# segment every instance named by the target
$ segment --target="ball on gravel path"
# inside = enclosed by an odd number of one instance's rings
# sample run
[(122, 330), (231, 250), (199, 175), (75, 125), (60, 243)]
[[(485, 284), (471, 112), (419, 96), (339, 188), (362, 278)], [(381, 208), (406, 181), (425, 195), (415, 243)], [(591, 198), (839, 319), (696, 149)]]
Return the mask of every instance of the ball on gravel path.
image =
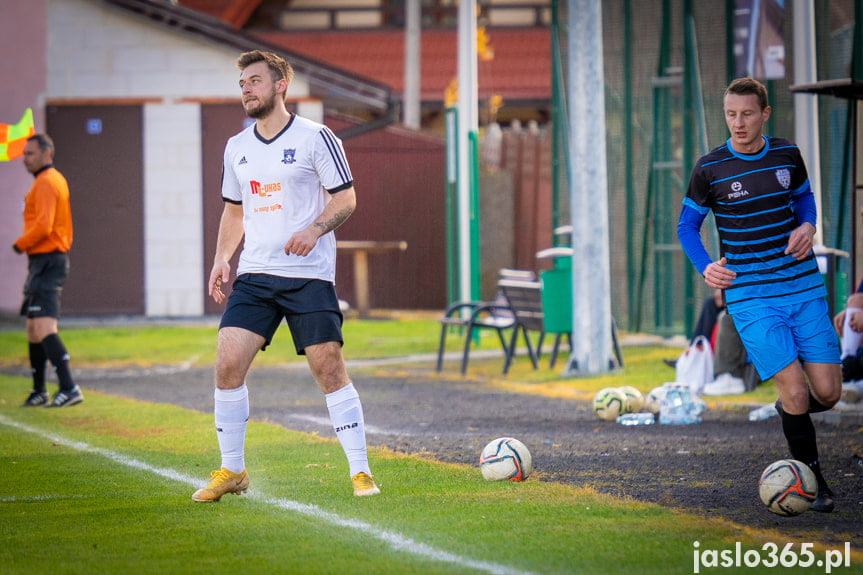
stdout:
[(632, 386), (623, 386), (618, 389), (624, 394), (626, 400), (625, 405), (625, 413), (637, 413), (642, 411), (644, 404), (644, 398), (642, 393), (636, 388)]
[(811, 506), (818, 494), (818, 485), (814, 472), (805, 464), (796, 460), (786, 459), (774, 462), (765, 469), (759, 480), (759, 496), (769, 511), (782, 516), (789, 516), (798, 515), (808, 510)]
[(600, 390), (595, 396), (593, 402), (593, 411), (599, 418), (608, 421), (614, 421), (620, 414), (625, 413), (626, 405), (626, 398), (623, 392), (614, 387), (608, 387)]
[(661, 404), (665, 393), (665, 388), (662, 386), (652, 388), (644, 398), (643, 410), (658, 415), (660, 411)]

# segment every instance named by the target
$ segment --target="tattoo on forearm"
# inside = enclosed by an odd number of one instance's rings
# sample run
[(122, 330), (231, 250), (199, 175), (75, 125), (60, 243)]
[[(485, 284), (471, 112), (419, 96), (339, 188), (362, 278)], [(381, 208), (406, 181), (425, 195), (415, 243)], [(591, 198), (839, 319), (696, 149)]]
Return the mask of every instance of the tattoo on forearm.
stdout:
[(352, 212), (351, 209), (346, 208), (334, 214), (329, 220), (314, 223), (316, 227), (320, 228), (322, 235), (336, 229), (337, 228), (348, 219)]

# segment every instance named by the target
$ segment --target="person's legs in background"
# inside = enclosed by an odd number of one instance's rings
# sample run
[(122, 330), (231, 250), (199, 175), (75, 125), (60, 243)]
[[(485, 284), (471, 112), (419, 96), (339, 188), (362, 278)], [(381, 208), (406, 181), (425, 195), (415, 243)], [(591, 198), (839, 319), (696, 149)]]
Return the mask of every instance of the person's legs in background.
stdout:
[(839, 319), (834, 325), (839, 333), (840, 339), (840, 350), (842, 361), (842, 403), (851, 404), (858, 402), (863, 396), (863, 346), (863, 304), (863, 294), (857, 293), (849, 297), (846, 308)]
[(731, 316), (722, 310), (717, 321), (718, 327), (715, 346), (714, 365), (714, 382), (707, 384), (702, 391), (702, 395), (721, 395), (738, 394), (750, 391), (761, 384), (761, 380), (753, 365), (747, 362), (747, 353), (740, 338)]
[[(714, 339), (713, 337), (719, 314), (724, 310), (724, 304), (722, 294), (722, 290), (716, 289), (713, 294), (704, 300), (699, 317), (696, 324), (690, 341), (690, 345), (695, 342), (696, 338), (702, 335), (713, 343)], [(662, 361), (670, 367), (676, 368), (676, 358), (666, 358)]]

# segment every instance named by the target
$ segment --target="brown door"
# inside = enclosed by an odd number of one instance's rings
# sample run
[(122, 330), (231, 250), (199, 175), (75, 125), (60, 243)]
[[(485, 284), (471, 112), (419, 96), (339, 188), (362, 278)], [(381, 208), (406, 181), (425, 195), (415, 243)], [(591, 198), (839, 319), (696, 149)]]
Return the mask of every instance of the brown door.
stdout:
[(143, 187), (143, 140), (142, 109), (140, 105), (51, 106), (46, 107), (46, 123), (49, 135), (56, 141), (55, 165), (69, 183), (74, 233), (73, 245), (71, 251), (71, 272), (64, 290), (62, 312), (66, 316), (97, 315), (141, 315), (145, 312), (144, 291)]
[[(205, 314), (221, 314), (225, 304), (216, 304), (206, 293), (208, 280), (214, 258), (220, 220), (224, 204), (221, 195), (221, 185), (222, 163), (225, 145), (228, 139), (244, 129), (246, 118), (242, 105), (238, 102), (222, 104), (205, 104), (201, 106), (202, 120), (202, 163), (204, 251), (204, 280)], [(232, 281), (235, 277), (241, 245), (235, 253), (231, 263)]]

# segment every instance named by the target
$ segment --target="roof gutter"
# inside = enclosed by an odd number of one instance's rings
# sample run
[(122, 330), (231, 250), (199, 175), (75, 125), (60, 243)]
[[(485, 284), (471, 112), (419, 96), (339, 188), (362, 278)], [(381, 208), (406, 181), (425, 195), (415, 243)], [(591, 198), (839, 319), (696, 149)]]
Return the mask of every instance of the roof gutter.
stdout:
[(336, 132), (336, 136), (342, 140), (346, 140), (377, 130), (384, 128), (397, 122), (399, 115), (399, 106), (394, 102), (382, 117), (360, 124), (346, 128)]

